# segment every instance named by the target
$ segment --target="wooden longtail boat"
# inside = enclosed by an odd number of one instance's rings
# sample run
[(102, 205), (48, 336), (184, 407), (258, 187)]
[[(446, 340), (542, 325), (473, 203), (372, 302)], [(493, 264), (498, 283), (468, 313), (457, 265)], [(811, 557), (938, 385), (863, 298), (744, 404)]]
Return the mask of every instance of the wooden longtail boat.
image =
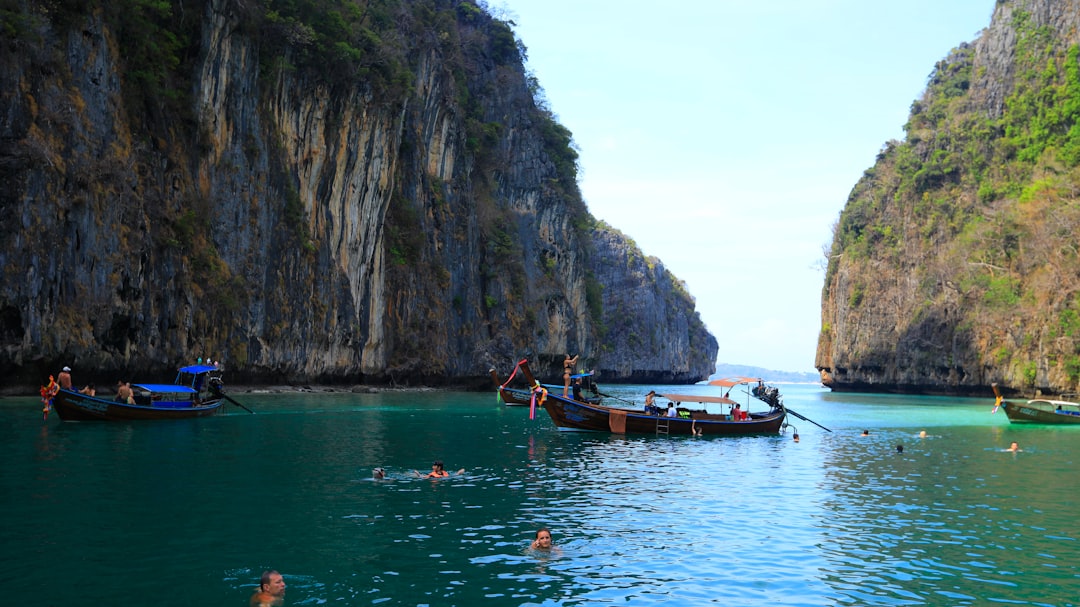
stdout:
[(1002, 405), (1011, 423), (1065, 424), (1080, 424), (1080, 404), (1070, 401), (1047, 399), (1032, 399), (1024, 403), (1007, 401), (1003, 401)]
[[(1006, 415), (1011, 423), (1030, 423), (1059, 425), (1066, 424), (1080, 424), (1080, 403), (1069, 400), (1060, 400), (1045, 398), (1032, 399), (1022, 403), (1004, 400), (997, 387), (995, 382), (992, 387), (996, 397), (995, 407), (992, 412), (996, 412), (999, 406), (1004, 408)], [(1063, 394), (1062, 398), (1073, 395)]]
[(495, 385), (497, 394), (497, 400), (507, 406), (529, 406), (531, 392), (527, 389), (511, 388), (507, 386), (513, 379), (519, 368), (520, 362), (514, 370), (505, 382), (500, 382), (499, 377), (495, 369), (491, 368), (489, 372)]
[[(534, 379), (526, 361), (520, 366), (537, 394), (537, 399), (560, 430), (608, 432), (620, 434), (667, 434), (690, 435), (699, 434), (704, 436), (770, 434), (777, 434), (784, 423), (787, 412), (777, 396), (769, 411), (763, 413), (751, 412), (745, 420), (735, 420), (732, 415), (709, 413), (705, 408), (706, 403), (736, 404), (725, 397), (672, 394), (658, 395), (675, 403), (681, 417), (669, 417), (623, 408), (611, 407), (562, 396), (561, 391), (547, 390)], [(697, 403), (702, 405), (699, 410), (681, 406), (687, 403)]]
[[(529, 406), (531, 402), (532, 390), (525, 388), (513, 388), (507, 387), (521, 368), (522, 364), (528, 361), (523, 360), (518, 362), (513, 371), (505, 382), (500, 382), (498, 372), (493, 368), (488, 370), (496, 387), (498, 401), (508, 406)], [(584, 379), (595, 396), (589, 398), (588, 402), (600, 402), (600, 397), (595, 392), (595, 387), (591, 382), (592, 373), (571, 374), (571, 380)], [(563, 385), (546, 384), (542, 386), (550, 391), (563, 389)]]
[(53, 406), (61, 419), (66, 421), (183, 419), (213, 415), (219, 411), (227, 397), (222, 392), (221, 369), (210, 365), (192, 365), (180, 369), (173, 384), (132, 383), (133, 403), (119, 401), (112, 397), (91, 396), (69, 389), (60, 389), (53, 400)]

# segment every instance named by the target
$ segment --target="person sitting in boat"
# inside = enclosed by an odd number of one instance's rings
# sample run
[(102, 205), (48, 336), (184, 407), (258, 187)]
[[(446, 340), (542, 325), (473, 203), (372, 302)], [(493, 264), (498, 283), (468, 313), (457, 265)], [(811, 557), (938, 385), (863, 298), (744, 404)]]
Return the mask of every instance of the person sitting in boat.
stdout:
[(572, 388), (572, 396), (575, 401), (583, 401), (582, 392), (581, 394), (582, 386), (582, 382), (580, 376), (574, 380)]
[(669, 402), (667, 411), (666, 416), (672, 418), (678, 417), (678, 412), (675, 403)]
[(93, 397), (96, 396), (96, 389), (94, 383), (89, 383), (83, 388), (79, 392), (82, 394)]
[(744, 421), (746, 418), (746, 414), (741, 408), (741, 404), (736, 404), (732, 411), (732, 417), (733, 421)]
[(134, 404), (133, 393), (129, 382), (127, 382), (120, 380), (117, 388), (116, 401), (129, 404)]

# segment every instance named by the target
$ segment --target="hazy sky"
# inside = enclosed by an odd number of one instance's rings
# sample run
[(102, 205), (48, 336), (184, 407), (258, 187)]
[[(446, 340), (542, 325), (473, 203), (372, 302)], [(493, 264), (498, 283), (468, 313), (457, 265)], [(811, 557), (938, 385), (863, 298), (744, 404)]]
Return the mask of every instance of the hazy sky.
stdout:
[(812, 371), (820, 322), (824, 250), (850, 191), (887, 140), (901, 138), (911, 105), (922, 93), (936, 62), (962, 43), (973, 41), (990, 22), (996, 0), (676, 0), (667, 3), (632, 0), (491, 0), (494, 14), (516, 21), (515, 32), (528, 49), (527, 68), (537, 76), (552, 110), (580, 147), (580, 186), (591, 213), (619, 229), (686, 283), (705, 324), (720, 342), (719, 361), (789, 371)]

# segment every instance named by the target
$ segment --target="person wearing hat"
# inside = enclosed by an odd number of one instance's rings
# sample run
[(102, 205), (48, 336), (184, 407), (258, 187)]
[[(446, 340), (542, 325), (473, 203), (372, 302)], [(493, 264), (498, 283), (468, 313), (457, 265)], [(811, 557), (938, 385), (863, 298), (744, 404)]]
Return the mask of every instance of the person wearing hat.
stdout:
[(57, 378), (60, 388), (70, 390), (72, 386), (72, 378), (70, 374), (71, 368), (65, 365), (62, 370), (59, 374)]

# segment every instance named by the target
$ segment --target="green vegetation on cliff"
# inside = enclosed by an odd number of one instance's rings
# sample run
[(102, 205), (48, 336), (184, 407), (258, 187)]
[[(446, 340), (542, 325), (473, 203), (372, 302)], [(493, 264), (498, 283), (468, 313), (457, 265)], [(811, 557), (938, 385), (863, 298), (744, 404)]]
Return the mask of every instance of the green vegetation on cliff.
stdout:
[[(832, 372), (836, 384), (915, 388), (920, 381), (943, 391), (975, 391), (995, 380), (1017, 389), (1075, 390), (1080, 382), (1080, 337), (1075, 322), (1080, 309), (1080, 257), (1075, 236), (1080, 230), (1080, 48), (1048, 24), (1037, 23), (1032, 12), (999, 1), (997, 27), (984, 32), (982, 42), (995, 35), (997, 44), (963, 44), (934, 67), (924, 96), (912, 105), (904, 142), (889, 141), (853, 190), (834, 229), (823, 296), (825, 312), (817, 366)], [(1011, 56), (999, 50), (1003, 30), (1015, 35)]]

